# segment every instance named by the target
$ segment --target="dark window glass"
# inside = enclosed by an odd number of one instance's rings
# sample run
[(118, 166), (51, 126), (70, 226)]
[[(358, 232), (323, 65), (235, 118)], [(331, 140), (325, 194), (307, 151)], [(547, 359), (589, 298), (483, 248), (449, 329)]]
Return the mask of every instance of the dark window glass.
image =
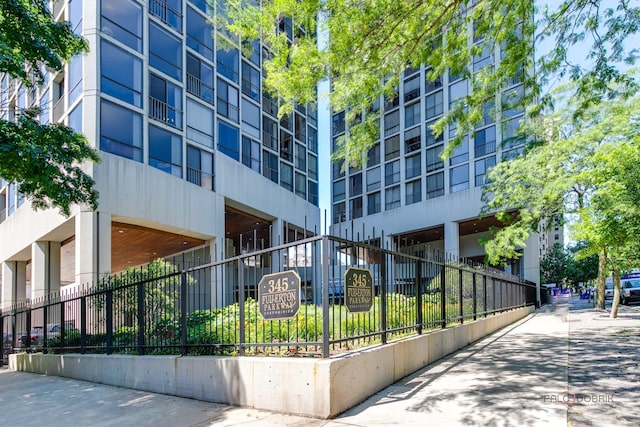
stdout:
[(391, 210), (400, 207), (401, 204), (400, 199), (400, 186), (399, 185), (385, 189), (385, 210)]
[(278, 123), (271, 119), (266, 116), (263, 116), (263, 135), (262, 142), (264, 146), (272, 149), (273, 150), (278, 151)]
[(450, 169), (450, 191), (451, 193), (464, 190), (469, 188), (469, 169), (468, 164), (464, 164)]
[(363, 213), (363, 201), (362, 197), (359, 197), (352, 199), (349, 201), (349, 205), (350, 215), (352, 219), (354, 219), (362, 217)]
[(182, 139), (180, 136), (154, 126), (149, 126), (149, 164), (154, 167), (178, 177), (182, 177)]
[(181, 80), (182, 54), (181, 41), (161, 28), (152, 21), (149, 25), (149, 65), (177, 80)]
[(187, 46), (191, 48), (209, 60), (213, 60), (213, 48), (212, 27), (206, 20), (206, 18), (191, 8), (187, 8), (187, 35), (186, 42)]
[(381, 195), (380, 191), (375, 193), (369, 194), (367, 197), (367, 212), (369, 215), (381, 212)]
[(246, 166), (259, 173), (260, 173), (260, 153), (261, 149), (259, 143), (247, 137), (243, 136), (242, 139), (242, 163)]
[(419, 202), (422, 200), (421, 187), (421, 179), (416, 181), (409, 182), (406, 184), (405, 191), (406, 205), (407, 205)]
[(181, 130), (183, 126), (182, 119), (182, 91), (179, 87), (168, 81), (154, 74), (150, 74), (149, 79), (149, 116), (154, 119)]
[(438, 197), (444, 195), (444, 172), (440, 172), (435, 174), (427, 176), (426, 181), (427, 192), (426, 195), (427, 199)]
[(213, 160), (213, 154), (188, 145), (187, 148), (187, 181), (210, 190), (214, 190), (213, 181), (213, 169), (214, 165)]
[(150, 0), (149, 5), (149, 11), (151, 15), (155, 16), (165, 23), (172, 27), (178, 31), (181, 31), (182, 19), (181, 11), (182, 4), (182, 0)]
[(263, 150), (263, 159), (262, 163), (263, 167), (263, 175), (268, 178), (275, 183), (278, 183), (278, 157), (277, 155), (266, 150)]
[(101, 46), (101, 91), (107, 94), (129, 103), (138, 107), (142, 107), (142, 61), (130, 54), (110, 43), (102, 39)]
[(281, 177), (280, 180), (280, 185), (284, 188), (290, 191), (294, 192), (293, 183), (293, 167), (282, 162), (280, 164)]
[(254, 68), (247, 63), (243, 61), (242, 64), (242, 92), (246, 95), (259, 102), (260, 102), (260, 75), (259, 71)]
[(238, 89), (228, 83), (222, 79), (218, 78), (217, 83), (217, 110), (219, 114), (236, 122), (239, 122), (239, 96)]
[(218, 122), (218, 150), (228, 156), (239, 161), (239, 130), (236, 128), (220, 120)]
[(205, 63), (195, 56), (187, 52), (186, 63), (187, 61), (187, 79), (186, 86), (187, 92), (213, 104), (213, 95), (214, 91), (213, 86), (213, 71), (212, 67)]
[(141, 52), (142, 50), (142, 6), (133, 0), (110, 0), (101, 2), (101, 29), (103, 33), (116, 39), (131, 48)]
[(217, 49), (217, 72), (235, 83), (239, 83), (239, 53), (237, 48), (230, 48), (226, 49)]
[(102, 99), (101, 103), (100, 150), (141, 162), (142, 160), (142, 116), (128, 109)]

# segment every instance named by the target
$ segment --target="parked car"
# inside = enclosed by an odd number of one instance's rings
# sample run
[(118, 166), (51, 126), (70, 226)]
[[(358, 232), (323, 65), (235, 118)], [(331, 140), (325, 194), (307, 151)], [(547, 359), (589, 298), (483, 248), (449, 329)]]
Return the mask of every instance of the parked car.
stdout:
[(613, 299), (614, 293), (614, 286), (611, 282), (611, 284), (607, 283), (606, 285), (605, 283), (605, 300), (612, 299)]
[(632, 302), (640, 301), (640, 280), (625, 280), (621, 282), (621, 300), (622, 304), (628, 304)]

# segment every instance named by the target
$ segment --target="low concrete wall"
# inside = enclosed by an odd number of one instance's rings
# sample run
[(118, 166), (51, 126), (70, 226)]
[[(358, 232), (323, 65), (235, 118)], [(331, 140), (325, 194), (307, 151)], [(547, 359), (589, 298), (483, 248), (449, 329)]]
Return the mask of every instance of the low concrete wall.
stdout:
[(378, 391), (411, 373), (491, 333), (524, 317), (534, 311), (534, 307), (526, 307), (418, 336), (329, 359), (266, 357), (148, 356), (67, 354), (63, 355), (13, 354), (9, 356), (9, 369), (80, 379), (100, 383), (209, 401), (321, 418), (332, 418)]

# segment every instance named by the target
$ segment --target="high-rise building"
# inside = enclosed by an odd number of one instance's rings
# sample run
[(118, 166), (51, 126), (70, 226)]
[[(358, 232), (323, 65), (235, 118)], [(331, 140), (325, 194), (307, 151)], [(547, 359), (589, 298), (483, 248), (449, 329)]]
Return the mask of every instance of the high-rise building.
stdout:
[[(85, 165), (100, 194), (97, 211), (77, 206), (67, 218), (54, 209), (34, 212), (16, 184), (0, 181), (0, 253), (3, 307), (59, 290), (60, 286), (94, 282), (103, 276), (162, 257), (181, 254), (183, 258), (202, 263), (240, 253), (247, 248), (269, 247), (319, 229), (317, 114), (314, 106), (298, 105), (291, 116), (277, 120), (278, 101), (262, 90), (263, 63), (270, 53), (258, 40), (247, 43), (225, 32), (214, 32), (209, 19), (214, 12), (206, 0), (101, 0), (93, 2), (77, 0), (60, 0), (49, 3), (55, 19), (69, 21), (74, 31), (89, 40), (90, 52), (74, 57), (61, 73), (47, 74), (45, 84), (29, 89), (7, 76), (1, 76), (1, 118), (12, 120), (26, 108), (39, 105), (41, 123), (63, 123), (85, 134), (90, 144), (100, 151), (101, 163)], [(279, 29), (293, 37), (293, 22), (283, 19)]]
[[(363, 168), (345, 167), (334, 163), (332, 170), (332, 232), (337, 234), (352, 233), (367, 240), (376, 230), (379, 237), (384, 231), (386, 242), (377, 242), (398, 249), (427, 246), (444, 251), (455, 256), (483, 263), (485, 252), (479, 240), (488, 237), (489, 229), (500, 225), (494, 216), (480, 218), (482, 186), (486, 183), (487, 173), (496, 163), (522, 153), (525, 139), (517, 132), (525, 110), (514, 106), (523, 89), (521, 78), (514, 78), (495, 101), (486, 105), (484, 117), (473, 133), (467, 134), (445, 162), (441, 156), (451, 137), (456, 136), (456, 127), (450, 127), (436, 138), (429, 127), (471, 90), (470, 82), (460, 75), (445, 74), (432, 81), (426, 78), (430, 69), (422, 68), (405, 70), (395, 97), (376, 100), (373, 110), (380, 113), (380, 138), (369, 151)], [(510, 272), (535, 282), (539, 281), (538, 235), (529, 238), (520, 258), (509, 263), (506, 268)], [(501, 51), (487, 48), (468, 65), (471, 73), (500, 62)], [(344, 110), (332, 114), (332, 150), (336, 149), (340, 137), (349, 132)]]

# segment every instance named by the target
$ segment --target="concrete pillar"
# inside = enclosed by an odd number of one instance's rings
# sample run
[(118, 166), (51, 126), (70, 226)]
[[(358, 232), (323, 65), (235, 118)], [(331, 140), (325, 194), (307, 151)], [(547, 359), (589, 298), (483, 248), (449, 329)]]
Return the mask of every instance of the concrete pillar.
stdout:
[(9, 309), (13, 304), (22, 303), (26, 301), (26, 270), (27, 264), (23, 261), (6, 261), (2, 263), (2, 309)]
[(460, 252), (459, 247), (460, 246), (459, 239), (459, 226), (458, 222), (446, 222), (444, 225), (444, 249), (447, 254), (455, 256), (456, 258), (459, 257)]
[(61, 243), (52, 241), (40, 241), (32, 243), (31, 270), (31, 299), (41, 298), (54, 293), (58, 293), (60, 289), (60, 269)]
[(540, 265), (539, 250), (540, 240), (538, 234), (531, 234), (525, 243), (525, 246), (521, 260), (523, 264), (523, 277), (527, 280), (536, 283), (536, 299), (539, 306), (540, 302)]
[(76, 285), (94, 283), (111, 273), (111, 215), (103, 212), (79, 212), (75, 218), (75, 281)]

